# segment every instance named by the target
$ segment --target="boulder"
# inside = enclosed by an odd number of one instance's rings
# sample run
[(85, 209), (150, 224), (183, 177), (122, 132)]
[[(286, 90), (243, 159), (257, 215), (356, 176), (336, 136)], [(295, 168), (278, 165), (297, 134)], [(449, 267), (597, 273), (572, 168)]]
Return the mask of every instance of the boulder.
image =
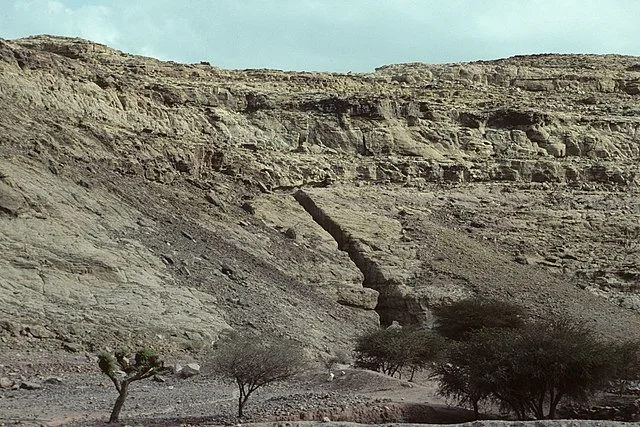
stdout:
[(548, 143), (550, 135), (545, 129), (539, 126), (535, 126), (528, 130), (527, 130), (526, 134), (530, 141), (538, 143), (543, 145)]
[(564, 157), (566, 156), (567, 148), (565, 144), (563, 143), (553, 143), (551, 144), (550, 144), (545, 147), (548, 153), (553, 156), (556, 157)]
[(30, 333), (33, 337), (42, 339), (55, 338), (56, 334), (41, 326), (29, 326), (25, 328), (28, 333)]
[(175, 370), (175, 374), (181, 378), (188, 378), (200, 374), (200, 365), (196, 363), (189, 363), (184, 366), (177, 364)]
[(79, 353), (85, 350), (82, 344), (78, 343), (70, 343), (66, 342), (62, 344), (63, 349), (66, 351), (73, 353)]
[(397, 330), (402, 329), (402, 326), (398, 321), (394, 320), (393, 320), (391, 324), (385, 329), (390, 330)]
[(14, 384), (13, 380), (7, 377), (0, 377), (0, 389), (7, 389), (11, 388)]
[(378, 291), (370, 288), (366, 288), (358, 286), (346, 284), (338, 284), (336, 287), (336, 300), (339, 304), (370, 310), (374, 310), (378, 302)]

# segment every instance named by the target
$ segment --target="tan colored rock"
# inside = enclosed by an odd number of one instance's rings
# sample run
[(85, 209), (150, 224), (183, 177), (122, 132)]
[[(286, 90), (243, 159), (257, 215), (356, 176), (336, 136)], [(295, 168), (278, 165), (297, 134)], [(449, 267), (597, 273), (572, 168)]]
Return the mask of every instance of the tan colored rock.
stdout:
[(379, 292), (373, 289), (344, 284), (337, 284), (335, 288), (336, 296), (336, 301), (340, 304), (359, 308), (367, 310), (372, 310), (376, 308), (378, 301)]
[(548, 144), (545, 148), (549, 154), (555, 157), (565, 157), (566, 155), (566, 145), (562, 143), (551, 143), (553, 144)]
[(40, 326), (29, 326), (25, 328), (25, 329), (27, 333), (36, 338), (45, 339), (51, 338), (55, 338), (56, 334), (54, 332), (50, 331), (44, 327)]
[[(349, 346), (352, 336), (378, 323), (378, 314), (372, 311), (374, 290), (379, 293), (377, 309), (384, 319), (430, 324), (431, 305), (477, 293), (512, 298), (547, 316), (582, 303), (603, 331), (628, 330), (638, 319), (605, 300), (621, 301), (636, 284), (627, 266), (637, 254), (625, 240), (625, 229), (638, 222), (638, 143), (640, 98), (634, 95), (638, 58), (610, 55), (540, 55), (469, 64), (402, 64), (386, 66), (367, 74), (310, 73), (263, 70), (222, 70), (214, 67), (172, 63), (131, 55), (79, 39), (41, 36), (0, 43), (0, 128), (0, 211), (0, 312), (17, 325), (41, 326), (65, 339), (99, 346), (128, 341), (195, 349), (206, 347), (228, 328), (253, 327), (265, 334), (277, 330), (303, 338), (315, 349), (323, 348), (324, 336), (336, 336), (336, 346)], [(537, 252), (558, 260), (529, 266), (514, 262), (514, 255)], [(3, 334), (11, 346), (29, 346), (34, 340)], [(601, 300), (573, 293), (587, 282)], [(309, 196), (305, 211), (292, 195), (300, 188)], [(340, 300), (363, 309), (339, 304), (334, 283), (348, 283)], [(60, 348), (57, 336), (37, 343)], [(233, 275), (221, 273), (222, 265), (232, 266)], [(409, 207), (413, 215), (400, 214), (399, 206)], [(295, 229), (296, 239), (285, 237), (287, 229)], [(575, 259), (560, 256), (565, 246)], [(254, 216), (240, 209), (246, 202)], [(592, 95), (598, 102), (582, 102)]]

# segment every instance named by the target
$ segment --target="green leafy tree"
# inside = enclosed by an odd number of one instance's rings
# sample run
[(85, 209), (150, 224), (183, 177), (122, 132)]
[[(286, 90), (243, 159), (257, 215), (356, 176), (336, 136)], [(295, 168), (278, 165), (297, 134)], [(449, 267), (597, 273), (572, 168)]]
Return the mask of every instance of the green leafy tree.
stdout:
[(525, 311), (520, 306), (500, 300), (477, 298), (471, 298), (462, 300), (446, 305), (434, 307), (433, 311), (437, 319), (435, 330), (445, 337), (458, 341), (463, 340), (475, 331), (485, 328), (520, 328), (524, 325)]
[(264, 340), (248, 334), (234, 334), (228, 339), (222, 342), (216, 349), (208, 364), (211, 371), (236, 383), (239, 391), (238, 404), (238, 417), (242, 418), (245, 405), (250, 396), (258, 389), (272, 383), (285, 380), (304, 370), (306, 362), (302, 348), (290, 340), (284, 339), (278, 339)]
[(133, 359), (129, 358), (125, 351), (116, 351), (113, 355), (109, 353), (101, 353), (98, 357), (98, 363), (102, 372), (110, 378), (119, 394), (112, 411), (109, 422), (112, 423), (119, 421), (119, 416), (129, 392), (129, 387), (132, 382), (142, 380), (167, 370), (157, 353), (149, 349), (142, 349), (135, 353)]
[(392, 376), (397, 374), (401, 376), (402, 371), (406, 369), (410, 370), (412, 380), (414, 372), (425, 368), (441, 355), (446, 344), (443, 338), (426, 330), (406, 328), (399, 329), (380, 329), (365, 334), (357, 338), (355, 350), (355, 366), (361, 368), (377, 371)]
[(520, 330), (512, 329), (484, 329), (472, 334), (467, 341), (459, 343), (450, 350), (446, 361), (437, 368), (436, 374), (440, 382), (440, 394), (455, 398), (462, 404), (471, 404), (477, 416), (479, 400), (494, 400), (511, 409), (519, 419), (525, 419), (530, 415), (538, 419), (554, 418), (557, 406), (563, 398), (570, 397), (582, 401), (597, 391), (607, 387), (613, 379), (620, 374), (620, 346), (599, 341), (585, 327), (566, 321), (532, 323)]

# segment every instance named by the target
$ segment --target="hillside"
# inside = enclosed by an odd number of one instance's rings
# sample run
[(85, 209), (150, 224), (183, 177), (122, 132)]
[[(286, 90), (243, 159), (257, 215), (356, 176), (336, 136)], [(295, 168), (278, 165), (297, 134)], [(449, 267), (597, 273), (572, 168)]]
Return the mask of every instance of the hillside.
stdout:
[(10, 349), (40, 348), (94, 351), (126, 342), (147, 343), (173, 350), (198, 350), (229, 328), (252, 328), (262, 333), (292, 336), (322, 354), (348, 347), (353, 336), (380, 323), (431, 324), (432, 305), (476, 294), (509, 299), (527, 306), (533, 317), (570, 316), (587, 322), (607, 337), (640, 338), (640, 202), (638, 197), (640, 145), (640, 58), (609, 55), (540, 55), (464, 64), (408, 64), (384, 66), (368, 74), (349, 74), (220, 69), (207, 63), (181, 64), (132, 55), (80, 39), (40, 36), (0, 43), (0, 346)]

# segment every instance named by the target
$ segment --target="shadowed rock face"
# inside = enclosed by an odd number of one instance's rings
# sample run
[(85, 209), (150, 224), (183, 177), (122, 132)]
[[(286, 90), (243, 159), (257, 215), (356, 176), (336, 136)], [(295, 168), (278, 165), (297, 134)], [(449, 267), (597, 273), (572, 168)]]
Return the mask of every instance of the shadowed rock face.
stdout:
[(618, 56), (540, 55), (474, 63), (441, 65), (409, 64), (384, 66), (367, 75), (256, 70), (232, 71), (205, 65), (176, 64), (127, 54), (79, 39), (40, 36), (12, 41), (0, 40), (0, 127), (0, 334), (11, 346), (43, 345), (96, 348), (124, 341), (156, 342), (169, 347), (197, 347), (211, 341), (229, 327), (295, 336), (324, 353), (346, 346), (354, 335), (381, 322), (432, 324), (431, 305), (476, 294), (512, 299), (528, 307), (533, 316), (566, 315), (583, 318), (604, 334), (622, 336), (640, 332), (638, 166), (640, 125), (639, 58)]

